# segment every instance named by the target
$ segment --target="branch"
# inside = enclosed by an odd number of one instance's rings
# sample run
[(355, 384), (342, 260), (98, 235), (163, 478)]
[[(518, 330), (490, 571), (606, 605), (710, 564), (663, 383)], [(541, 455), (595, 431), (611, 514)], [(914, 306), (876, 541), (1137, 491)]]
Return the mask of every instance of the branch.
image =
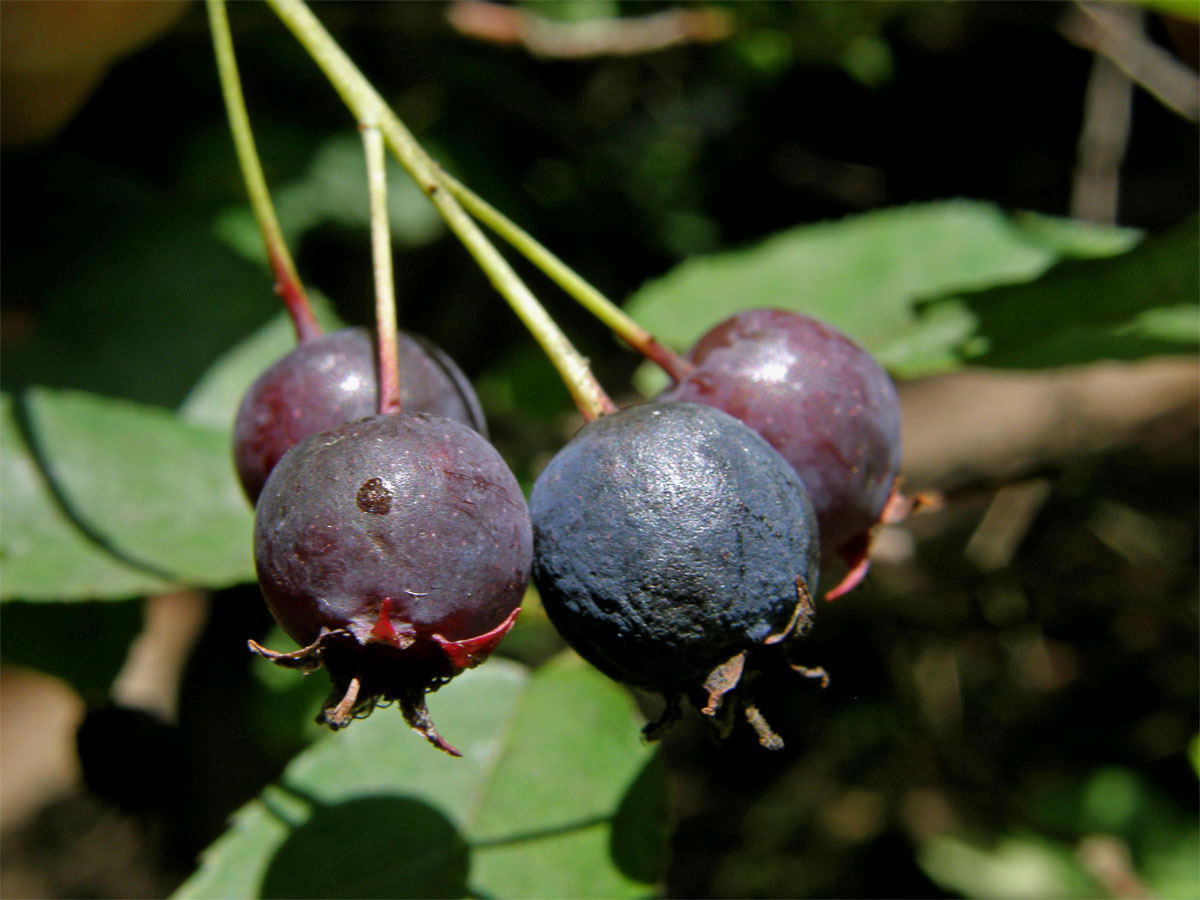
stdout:
[(1078, 2), (1060, 24), (1060, 32), (1071, 42), (1108, 59), (1131, 79), (1170, 109), (1192, 122), (1200, 120), (1200, 79), (1165, 50), (1150, 42), (1125, 17), (1101, 4)]
[(465, 36), (496, 44), (522, 46), (535, 56), (564, 59), (577, 59), (607, 55), (640, 55), (687, 43), (720, 41), (731, 33), (731, 17), (722, 10), (674, 8), (643, 16), (627, 18), (601, 18), (575, 22), (556, 22), (526, 10), (481, 0), (457, 0), (447, 10), (447, 18), (452, 27)]

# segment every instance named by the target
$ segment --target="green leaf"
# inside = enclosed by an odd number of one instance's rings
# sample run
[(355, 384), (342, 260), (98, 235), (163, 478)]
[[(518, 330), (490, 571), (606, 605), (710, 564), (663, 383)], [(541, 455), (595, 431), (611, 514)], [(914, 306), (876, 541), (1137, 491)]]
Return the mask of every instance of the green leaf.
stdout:
[(801, 226), (775, 235), (752, 247), (688, 260), (663, 277), (644, 285), (628, 302), (629, 313), (662, 340), (676, 347), (687, 347), (713, 324), (740, 310), (762, 306), (790, 309), (820, 318), (851, 336), (872, 351), (888, 345), (897, 332), (914, 322), (912, 308), (916, 300), (1036, 278), (1058, 258), (1053, 246), (1065, 238), (1042, 239), (1036, 230), (1017, 226), (995, 206), (979, 202), (958, 200), (888, 209), (825, 223)]
[(939, 835), (926, 842), (918, 851), (917, 861), (926, 874), (939, 885), (969, 898), (1003, 898), (1007, 900), (1046, 898), (1087, 898), (1099, 896), (1098, 888), (1085, 874), (1067, 847), (1032, 836), (1018, 835), (1009, 836), (988, 847), (979, 846), (952, 835)]
[(1032, 284), (1002, 286), (932, 305), (953, 305), (964, 311), (974, 325), (955, 348), (960, 357), (987, 366), (1036, 367), (1081, 363), (1108, 358), (1134, 358), (1155, 353), (1194, 352), (1200, 339), (1196, 324), (1200, 286), (1200, 260), (1196, 251), (1200, 238), (1199, 220), (1192, 219), (1170, 232), (1144, 240), (1136, 249), (1112, 258), (1065, 261)]
[(1, 597), (34, 600), (120, 599), (180, 584), (218, 587), (253, 579), (250, 512), (233, 475), (227, 438), (222, 432), (188, 423), (166, 410), (80, 392), (33, 389), (0, 400), (5, 527), (0, 537)]
[(154, 571), (147, 571), (109, 551), (98, 537), (85, 530), (64, 507), (16, 424), (11, 396), (0, 394), (0, 480), (3, 484), (3, 528), (0, 532), (0, 599), (19, 598), (53, 600), (85, 599), (95, 597), (122, 599), (166, 588), (169, 582)]
[[(366, 229), (369, 224), (365, 157), (361, 140), (356, 133), (340, 133), (325, 141), (318, 150), (305, 176), (274, 192), (274, 201), (281, 228), (288, 246), (297, 246), (305, 232), (325, 221), (348, 227)], [(389, 225), (392, 239), (399, 246), (420, 246), (437, 238), (444, 230), (442, 219), (423, 192), (397, 161), (388, 157), (387, 172)], [(249, 206), (241, 205), (224, 210), (215, 220), (215, 235), (246, 258), (265, 263), (266, 255), (261, 236)]]
[(176, 897), (516, 897), (529, 896), (626, 897), (652, 894), (661, 872), (665, 847), (665, 787), (658, 759), (640, 740), (635, 710), (627, 693), (573, 656), (562, 656), (532, 673), (515, 663), (497, 658), (453, 681), (430, 698), (430, 709), (442, 734), (463, 752), (461, 760), (439, 753), (409, 730), (396, 710), (383, 709), (341, 733), (327, 735), (292, 761), (278, 783), (236, 814), (231, 829), (205, 853), (199, 871), (177, 891)]
[[(820, 318), (854, 338), (895, 374), (908, 377), (956, 368), (968, 361), (994, 365), (1047, 366), (1114, 358), (1133, 359), (1155, 354), (1193, 352), (1197, 344), (1197, 234), (1194, 220), (1167, 234), (1142, 241), (1138, 232), (1025, 213), (1008, 216), (989, 204), (960, 200), (891, 209), (786, 231), (746, 249), (691, 260), (639, 290), (629, 302), (630, 313), (666, 343), (685, 348), (715, 323), (741, 310), (762, 306), (785, 308)], [(636, 380), (643, 393), (655, 394), (666, 381), (644, 365)]]
[(1027, 238), (1064, 258), (1098, 258), (1116, 255), (1132, 249), (1142, 237), (1142, 233), (1135, 229), (1096, 224), (1078, 220), (1051, 216), (1031, 211), (1016, 211), (1012, 217), (1012, 224), (1025, 234)]

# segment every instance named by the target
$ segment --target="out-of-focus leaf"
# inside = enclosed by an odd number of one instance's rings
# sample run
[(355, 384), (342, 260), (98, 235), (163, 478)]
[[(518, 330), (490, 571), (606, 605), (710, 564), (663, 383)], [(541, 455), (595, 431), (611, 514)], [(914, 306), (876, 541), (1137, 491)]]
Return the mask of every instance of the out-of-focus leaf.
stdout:
[(1151, 10), (1187, 21), (1195, 22), (1200, 21), (1200, 5), (1193, 0), (1134, 0), (1139, 4)]
[(1200, 857), (1195, 850), (1200, 844), (1200, 828), (1194, 822), (1169, 834), (1163, 834), (1160, 839), (1144, 849), (1135, 861), (1152, 895), (1167, 900), (1190, 900), (1200, 895)]
[(1032, 837), (1010, 836), (989, 847), (981, 847), (955, 836), (941, 835), (928, 840), (917, 853), (918, 863), (928, 876), (939, 885), (969, 898), (992, 898), (996, 900), (1037, 900), (1044, 898), (1091, 898), (1100, 896), (1099, 888), (1086, 876), (1067, 848)]
[[(200, 870), (178, 891), (177, 897), (374, 897), (547, 896), (602, 897), (644, 896), (653, 892), (663, 862), (663, 779), (654, 753), (641, 743), (628, 694), (574, 657), (562, 657), (534, 672), (498, 658), (452, 682), (430, 698), (430, 709), (442, 734), (463, 752), (461, 760), (439, 753), (408, 730), (397, 710), (383, 709), (338, 735), (327, 735), (292, 761), (278, 783), (236, 814), (231, 829), (205, 853)], [(633, 814), (639, 809), (656, 811), (654, 817)]]
[(165, 410), (80, 392), (32, 389), (2, 400), (4, 519), (0, 589), (4, 598), (46, 600), (123, 598), (176, 584), (221, 586), (253, 579), (250, 545), (251, 514), (234, 478), (225, 434), (189, 423)]
[(1029, 239), (1064, 258), (1101, 258), (1123, 253), (1133, 248), (1142, 239), (1142, 233), (1137, 229), (1117, 227), (1052, 216), (1030, 211), (1016, 211), (1012, 217), (1013, 225), (1026, 234)]
[(0, 653), (6, 663), (16, 663), (62, 678), (86, 698), (104, 697), (125, 661), (130, 644), (142, 628), (141, 604), (135, 602), (119, 603), (106, 602), (59, 604), (9, 602), (0, 605)]
[(1200, 844), (1200, 832), (1189, 797), (1164, 795), (1138, 770), (1109, 764), (1086, 773), (1071, 773), (1025, 793), (1026, 818), (1045, 834), (1072, 836), (1075, 841), (1091, 835), (1103, 835), (1122, 843), (1129, 853), (1133, 869), (1155, 897), (1188, 899), (1200, 895), (1200, 859), (1195, 850)]
[[(325, 222), (366, 229), (369, 225), (365, 159), (362, 143), (357, 133), (345, 132), (327, 139), (316, 153), (305, 177), (276, 190), (273, 196), (280, 225), (289, 246), (296, 246), (306, 230)], [(443, 232), (442, 220), (428, 199), (398, 162), (389, 156), (387, 170), (389, 225), (393, 242), (408, 246), (418, 246), (429, 242)], [(261, 236), (249, 206), (239, 206), (225, 210), (215, 221), (215, 234), (246, 258), (265, 263), (266, 255)]]
[(174, 408), (216, 357), (268, 319), (280, 306), (266, 268), (252, 265), (212, 237), (205, 212), (179, 203), (178, 199), (130, 185), (107, 171), (64, 164), (63, 183), (44, 202), (70, 210), (71, 232), (46, 235), (47, 246), (70, 240), (72, 249), (65, 266), (46, 265), (44, 257), (5, 259), (5, 297), (37, 297), (38, 311), (27, 334), (8, 333), (0, 365), (6, 389), (32, 384), (80, 389)]
[[(230, 432), (241, 398), (258, 376), (270, 365), (296, 347), (294, 327), (286, 312), (281, 311), (265, 325), (222, 355), (195, 385), (180, 408), (180, 414), (189, 421)], [(318, 320), (325, 329), (332, 330), (341, 326), (328, 300), (318, 292), (310, 288), (306, 291)]]

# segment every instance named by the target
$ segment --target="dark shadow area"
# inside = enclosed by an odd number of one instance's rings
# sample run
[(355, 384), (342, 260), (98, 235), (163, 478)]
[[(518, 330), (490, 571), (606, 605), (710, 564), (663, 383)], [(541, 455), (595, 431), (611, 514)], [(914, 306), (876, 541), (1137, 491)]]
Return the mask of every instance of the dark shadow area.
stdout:
[(95, 706), (88, 711), (76, 734), (77, 749), (85, 783), (92, 794), (127, 812), (173, 815), (184, 806), (186, 796), (179, 779), (185, 777), (187, 760), (183, 737), (178, 727), (149, 711), (107, 703)]
[(63, 679), (89, 701), (104, 698), (126, 658), (130, 644), (143, 625), (142, 605), (135, 601), (100, 601), (76, 603), (7, 602), (0, 606), (0, 657), (5, 662), (29, 666)]
[(457, 898), (465, 895), (470, 864), (468, 847), (452, 822), (432, 806), (410, 798), (395, 796), (370, 796), (328, 806), (313, 802), (310, 818), (292, 832), (276, 852), (263, 879), (260, 897), (268, 898)]
[(667, 787), (667, 774), (662, 752), (654, 754), (643, 767), (624, 795), (612, 820), (610, 836), (610, 853), (617, 867), (629, 878), (649, 884), (659, 883), (664, 875), (666, 854), (672, 829), (671, 799)]

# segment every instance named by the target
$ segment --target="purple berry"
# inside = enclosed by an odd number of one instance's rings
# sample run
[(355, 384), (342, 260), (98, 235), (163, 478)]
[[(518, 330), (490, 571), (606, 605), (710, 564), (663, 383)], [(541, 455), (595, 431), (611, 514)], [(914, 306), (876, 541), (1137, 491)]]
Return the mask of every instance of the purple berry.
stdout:
[[(376, 347), (370, 330), (355, 326), (306, 340), (263, 372), (244, 396), (235, 421), (233, 442), (235, 465), (243, 488), (250, 501), (255, 503), (273, 467), (289, 448), (305, 437), (375, 413), (379, 411)], [(425, 339), (402, 332), (398, 334), (401, 401), (406, 412), (430, 412), (465, 424), (486, 435), (485, 419), (470, 383), (449, 356)]]
[[(534, 578), (547, 613), (565, 639), (584, 657), (615, 680), (662, 692), (669, 699), (668, 714), (647, 732), (652, 735), (675, 715), (680, 696), (692, 696), (707, 715), (715, 715), (726, 694), (740, 702), (734, 691), (744, 670), (755, 665), (758, 655), (778, 650), (810, 628), (818, 571), (818, 525), (803, 484), (781, 456), (743, 423), (713, 407), (687, 403), (651, 403), (603, 416), (584, 427), (552, 460), (535, 483), (530, 502), (535, 537)], [(751, 703), (743, 704), (765, 745), (779, 745)]]
[(866, 351), (838, 331), (810, 317), (775, 309), (756, 309), (737, 314), (709, 330), (687, 353), (693, 370), (658, 399), (704, 403), (724, 410), (753, 428), (791, 464), (807, 488), (818, 516), (825, 553), (853, 556), (861, 546), (864, 553), (869, 532), (879, 521), (895, 485), (901, 459), (899, 400), (891, 379)]
[(254, 648), (280, 664), (309, 670), (324, 664), (335, 686), (322, 720), (336, 729), (382, 700), (398, 700), (409, 723), (440, 748), (457, 753), (437, 735), (425, 707), (424, 694), (487, 657), (514, 620), (528, 582), (532, 545), (529, 513), (517, 480), (491, 444), (471, 428), (441, 417), (408, 413), (368, 417), (306, 438), (285, 454), (269, 477), (257, 504), (254, 537), (256, 569), (267, 603), (283, 629), (304, 648), (288, 655)]

